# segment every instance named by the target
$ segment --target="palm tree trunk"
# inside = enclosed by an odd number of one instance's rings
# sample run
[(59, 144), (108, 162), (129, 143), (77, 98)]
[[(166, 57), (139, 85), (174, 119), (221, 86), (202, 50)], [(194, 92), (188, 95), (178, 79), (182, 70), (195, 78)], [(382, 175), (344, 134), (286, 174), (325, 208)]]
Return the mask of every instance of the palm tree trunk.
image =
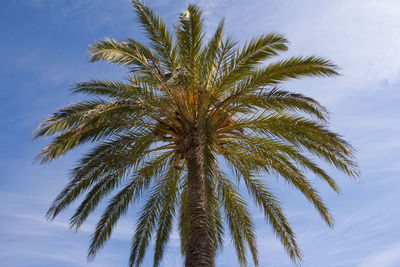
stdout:
[(186, 158), (188, 166), (188, 188), (189, 210), (189, 229), (190, 235), (186, 249), (186, 260), (185, 267), (214, 267), (214, 252), (213, 243), (209, 234), (208, 223), (208, 219), (206, 206), (205, 179), (204, 173), (202, 170), (203, 158), (199, 146), (193, 145), (189, 149), (186, 155)]

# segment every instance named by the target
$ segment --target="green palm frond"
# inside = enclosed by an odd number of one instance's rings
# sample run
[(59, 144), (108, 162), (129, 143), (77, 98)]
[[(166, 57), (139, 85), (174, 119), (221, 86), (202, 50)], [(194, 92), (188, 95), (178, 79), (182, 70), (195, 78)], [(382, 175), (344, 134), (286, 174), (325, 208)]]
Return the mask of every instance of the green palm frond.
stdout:
[(203, 28), (204, 24), (204, 20), (202, 17), (202, 13), (199, 8), (195, 5), (189, 3), (188, 9), (180, 15), (179, 22), (176, 32), (178, 51), (178, 55), (179, 63), (185, 70), (189, 72), (191, 79), (198, 79), (197, 74), (200, 67), (200, 52), (202, 48), (202, 41), (204, 37)]
[(302, 256), (300, 249), (295, 239), (295, 235), (288, 222), (279, 202), (276, 198), (271, 192), (271, 189), (266, 186), (263, 182), (258, 179), (252, 178), (244, 175), (244, 179), (248, 190), (257, 205), (262, 208), (266, 219), (269, 222), (277, 236), (283, 244), (292, 260), (298, 262), (301, 260)]
[(246, 88), (250, 88), (273, 85), (292, 79), (297, 79), (303, 77), (319, 77), (317, 76), (327, 77), (336, 76), (340, 74), (336, 70), (337, 66), (330, 61), (326, 59), (314, 56), (304, 57), (292, 57), (288, 59), (269, 64), (268, 66), (260, 68), (242, 82), (241, 89)]
[(85, 118), (85, 114), (89, 113), (90, 111), (95, 110), (100, 106), (105, 105), (107, 102), (103, 100), (90, 100), (77, 103), (61, 109), (57, 112), (52, 114), (49, 118), (40, 123), (38, 127), (34, 130), (35, 138), (36, 139), (41, 137), (55, 135), (77, 125), (79, 123)]
[(271, 168), (282, 177), (285, 179), (288, 184), (293, 186), (303, 194), (314, 206), (317, 209), (321, 216), (329, 226), (333, 226), (333, 219), (330, 213), (317, 192), (311, 185), (309, 181), (305, 178), (301, 171), (288, 161), (282, 158), (282, 159), (276, 161), (272, 164)]
[(181, 176), (181, 166), (179, 166), (180, 171), (175, 174), (176, 179), (167, 185), (165, 189), (166, 193), (163, 197), (163, 204), (160, 211), (155, 243), (154, 266), (159, 266), (163, 255), (165, 246), (169, 238), (170, 233), (172, 229), (172, 223), (178, 199), (179, 199), (179, 179)]
[(114, 64), (125, 65), (130, 66), (131, 70), (136, 71), (141, 71), (150, 74), (157, 73), (157, 69), (159, 64), (158, 59), (152, 52), (151, 50), (146, 47), (135, 40), (129, 39), (126, 41), (118, 41), (110, 38), (106, 38), (105, 40), (97, 42), (90, 47), (91, 62), (102, 61), (106, 61)]
[(170, 72), (174, 71), (177, 66), (178, 68), (177, 59), (177, 52), (173, 42), (173, 37), (171, 33), (165, 24), (161, 17), (155, 14), (150, 8), (139, 1), (132, 0), (132, 3), (136, 10), (138, 16), (138, 20), (143, 27), (145, 31), (147, 36), (152, 43), (152, 47), (160, 58), (160, 62), (164, 64), (165, 69)]
[(325, 122), (328, 118), (328, 113), (326, 109), (314, 99), (305, 96), (301, 94), (284, 91), (274, 88), (266, 92), (259, 92), (245, 95), (238, 98), (235, 102), (239, 105), (248, 106), (252, 108), (256, 111), (258, 108), (265, 109), (269, 109), (272, 111), (283, 113), (292, 112), (301, 112), (307, 114)]
[(214, 69), (210, 70), (211, 71), (209, 75), (211, 76), (208, 90), (209, 92), (209, 97), (212, 97), (209, 104), (212, 104), (224, 94), (217, 85), (218, 85), (219, 81), (223, 75), (223, 74), (228, 72), (228, 69), (230, 65), (230, 62), (234, 56), (237, 51), (237, 46), (238, 42), (234, 39), (232, 35), (228, 35), (228, 37), (222, 42), (220, 47), (217, 51), (216, 58), (217, 63), (215, 65)]
[(250, 127), (249, 128), (267, 136), (274, 136), (278, 138), (281, 138), (297, 146), (300, 146), (310, 152), (331, 164), (351, 177), (357, 177), (358, 175), (357, 166), (349, 159), (353, 156), (354, 150), (350, 145), (337, 134), (330, 131), (324, 126), (312, 121), (300, 117), (284, 115), (278, 115), (265, 118), (261, 117), (249, 122)]
[(250, 75), (257, 66), (262, 62), (268, 59), (273, 56), (276, 56), (279, 52), (287, 50), (287, 40), (283, 35), (275, 33), (271, 33), (269, 34), (263, 35), (250, 41), (249, 43), (245, 45), (241, 51), (236, 53), (230, 62), (229, 66), (226, 70), (226, 72), (221, 75), (218, 86), (220, 90), (225, 88), (229, 90), (231, 85)]
[[(339, 192), (339, 188), (333, 179), (328, 175), (311, 160), (302, 154), (295, 146), (274, 140), (270, 138), (262, 138), (249, 135), (243, 135), (234, 142), (230, 142), (227, 148), (231, 147), (231, 151), (226, 151), (224, 155), (230, 155), (229, 159), (232, 155), (236, 155), (235, 150), (241, 151), (241, 153), (246, 153), (246, 156), (240, 155), (242, 157), (242, 161), (252, 161), (253, 165), (261, 161), (256, 159), (248, 158), (247, 154), (257, 158), (267, 160), (267, 159), (272, 160), (276, 157), (283, 157), (287, 158), (301, 167), (314, 174), (325, 181), (334, 191)], [(248, 171), (253, 169), (250, 166), (246, 166), (243, 171), (247, 170)], [(263, 164), (269, 165), (267, 161)]]
[[(185, 255), (187, 243), (188, 243), (189, 235), (189, 214), (188, 199), (188, 195), (187, 186), (183, 186), (183, 188), (181, 194), (179, 210), (179, 219), (178, 223), (179, 227), (180, 242), (181, 248), (181, 255)], [(185, 182), (187, 179), (186, 177)]]
[[(132, 243), (130, 261), (130, 266), (140, 265), (143, 260), (148, 245), (153, 232), (156, 227), (157, 221), (165, 219), (160, 216), (163, 211), (167, 213), (173, 209), (175, 205), (175, 200), (180, 197), (177, 195), (179, 191), (178, 188), (179, 180), (181, 177), (181, 172), (175, 168), (178, 165), (172, 164), (168, 168), (163, 177), (154, 185), (150, 196), (147, 201), (142, 213), (138, 221)], [(166, 227), (166, 231), (157, 234), (157, 255), (155, 255), (155, 265), (157, 265), (161, 259), (165, 243), (168, 239), (169, 233), (171, 229), (171, 225), (168, 225), (168, 217), (164, 224)]]
[(103, 96), (108, 97), (114, 99), (131, 99), (133, 100), (138, 98), (137, 91), (139, 90), (136, 88), (132, 88), (132, 85), (124, 83), (118, 81), (96, 80), (91, 80), (93, 81), (77, 83), (73, 89), (73, 93), (81, 93), (89, 95), (98, 96)]
[[(128, 208), (128, 206), (134, 197), (138, 198), (151, 181), (151, 178), (158, 175), (162, 168), (161, 167), (167, 163), (172, 153), (166, 153), (163, 155), (155, 158), (150, 161), (146, 162), (144, 166), (138, 170), (135, 176), (129, 184), (116, 195), (106, 210), (103, 216), (115, 223), (118, 219), (111, 219), (116, 216), (119, 218), (120, 214)], [(126, 165), (122, 169), (119, 165), (119, 170), (123, 170), (122, 174), (113, 172), (104, 178), (97, 184), (92, 189), (71, 218), (70, 223), (70, 227), (76, 230), (80, 227), (87, 218), (90, 213), (107, 194), (116, 186), (120, 179), (120, 177), (126, 173)], [(107, 226), (98, 227), (102, 229)], [(110, 223), (110, 222), (107, 221), (103, 224)], [(135, 160), (131, 160), (132, 164)]]
[(240, 195), (235, 185), (220, 172), (218, 174), (218, 188), (221, 200), (223, 204), (231, 234), (238, 258), (241, 265), (247, 265), (247, 256), (245, 243), (247, 243), (253, 256), (254, 265), (258, 266), (258, 254), (256, 246), (255, 229), (254, 224), (247, 209), (247, 203)]
[[(231, 161), (233, 161), (233, 165), (237, 168), (237, 166), (242, 167), (249, 169), (253, 166), (258, 172), (261, 168), (270, 173), (275, 173), (286, 180), (288, 184), (293, 186), (301, 192), (302, 192), (307, 199), (314, 204), (315, 207), (319, 212), (322, 217), (330, 227), (333, 223), (333, 220), (328, 210), (325, 205), (320, 198), (318, 194), (301, 172), (289, 159), (284, 156), (274, 152), (273, 156), (269, 155), (265, 155), (269, 158), (247, 157), (254, 162), (250, 163), (248, 161), (246, 166), (242, 161), (237, 163), (232, 160), (232, 154), (230, 154)], [(243, 173), (248, 176), (252, 173)]]
[[(171, 154), (165, 154), (167, 155), (160, 156), (151, 161), (146, 163), (146, 165), (139, 170), (133, 178), (118, 194), (113, 197), (98, 223), (94, 232), (88, 255), (89, 259), (93, 259), (98, 250), (100, 249), (111, 235), (113, 229), (121, 215), (125, 214), (130, 205), (141, 196), (142, 192), (147, 188), (151, 181), (151, 177), (162, 175), (162, 170)], [(76, 225), (77, 228), (81, 222), (79, 217), (72, 217), (72, 226)]]
[(80, 196), (84, 192), (94, 184), (100, 180), (98, 187), (100, 191), (102, 183), (107, 189), (111, 185), (118, 185), (118, 182), (130, 168), (142, 160), (146, 153), (154, 138), (151, 134), (137, 135), (129, 134), (104, 143), (88, 153), (71, 172), (71, 180), (61, 193), (57, 196), (47, 213), (46, 218), (53, 219), (64, 209)]
[(223, 37), (225, 21), (226, 20), (222, 19), (219, 24), (213, 36), (208, 43), (201, 52), (200, 58), (200, 62), (202, 62), (202, 73), (203, 81), (205, 85), (209, 84), (212, 77), (218, 71), (217, 67), (219, 63), (218, 54), (220, 50), (223, 45)]
[(141, 108), (137, 108), (135, 104), (128, 101), (113, 101), (115, 102), (102, 103), (97, 105), (93, 108), (84, 112), (49, 122), (38, 131), (36, 138), (42, 136), (58, 134), (48, 146), (36, 157), (43, 162), (49, 162), (63, 155), (70, 150), (85, 143), (111, 137), (116, 134), (134, 128), (135, 122), (142, 117), (143, 111)]

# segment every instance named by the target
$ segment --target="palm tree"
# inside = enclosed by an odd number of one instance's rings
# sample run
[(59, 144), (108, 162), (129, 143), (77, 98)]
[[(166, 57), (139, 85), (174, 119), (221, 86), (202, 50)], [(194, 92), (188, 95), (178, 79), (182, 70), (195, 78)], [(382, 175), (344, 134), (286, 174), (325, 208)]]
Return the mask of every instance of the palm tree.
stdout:
[(263, 34), (240, 47), (231, 36), (224, 38), (224, 19), (209, 40), (205, 41), (203, 29), (204, 21), (201, 10), (195, 5), (190, 4), (185, 12), (180, 15), (175, 31), (175, 37), (158, 15), (138, 0), (132, 0), (138, 19), (150, 41), (150, 47), (132, 39), (121, 41), (107, 38), (90, 46), (91, 62), (104, 61), (125, 66), (128, 70), (126, 81), (92, 80), (75, 84), (73, 92), (96, 97), (62, 108), (40, 124), (35, 133), (35, 138), (53, 136), (52, 142), (37, 156), (42, 163), (49, 162), (82, 144), (96, 142), (96, 146), (89, 151), (70, 172), (70, 181), (54, 201), (47, 213), (47, 218), (51, 220), (82, 195), (86, 195), (70, 220), (70, 227), (77, 230), (101, 201), (117, 189), (98, 222), (89, 247), (88, 258), (92, 259), (110, 237), (118, 219), (136, 202), (144, 200), (132, 240), (129, 266), (140, 265), (153, 234), (155, 239), (154, 266), (159, 266), (177, 214), (182, 253), (187, 266), (214, 266), (215, 255), (222, 247), (225, 228), (229, 230), (240, 264), (246, 265), (248, 247), (254, 262), (258, 266), (255, 228), (244, 197), (239, 193), (239, 184), (244, 185), (256, 206), (260, 207), (273, 230), (294, 262), (301, 261), (301, 253), (293, 232), (278, 201), (261, 174), (276, 175), (301, 192), (316, 208), (325, 222), (331, 227), (333, 220), (327, 208), (305, 175), (312, 174), (326, 182), (334, 191), (339, 192), (337, 184), (314, 160), (319, 159), (327, 162), (351, 177), (358, 177), (358, 171), (353, 159), (353, 148), (337, 134), (327, 129), (327, 111), (315, 100), (303, 95), (281, 90), (278, 85), (287, 80), (305, 77), (337, 75), (336, 66), (329, 61), (319, 57), (293, 57), (266, 65), (262, 63), (286, 50), (288, 41), (279, 33)]

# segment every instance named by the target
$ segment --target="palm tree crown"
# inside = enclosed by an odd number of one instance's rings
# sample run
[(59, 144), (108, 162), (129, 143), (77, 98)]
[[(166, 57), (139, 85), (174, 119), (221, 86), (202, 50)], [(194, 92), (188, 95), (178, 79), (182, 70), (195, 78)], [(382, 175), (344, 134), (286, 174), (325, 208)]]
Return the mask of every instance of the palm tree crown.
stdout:
[[(358, 171), (353, 159), (353, 148), (338, 135), (327, 129), (327, 111), (315, 100), (303, 95), (281, 90), (279, 86), (283, 81), (309, 76), (337, 76), (336, 66), (329, 61), (319, 57), (293, 57), (264, 65), (265, 61), (286, 50), (288, 42), (282, 34), (272, 33), (261, 35), (240, 47), (231, 36), (224, 38), (224, 19), (207, 42), (204, 37), (202, 13), (196, 5), (189, 5), (187, 11), (181, 14), (174, 35), (159, 16), (141, 2), (131, 0), (150, 43), (149, 47), (131, 39), (120, 41), (107, 38), (90, 46), (91, 62), (104, 61), (128, 67), (127, 81), (92, 80), (75, 84), (73, 92), (95, 96), (93, 100), (84, 101), (62, 108), (40, 124), (34, 137), (53, 136), (52, 142), (37, 156), (43, 162), (50, 162), (76, 147), (89, 142), (96, 142), (96, 146), (87, 153), (70, 172), (70, 181), (54, 201), (47, 213), (48, 219), (53, 219), (81, 195), (86, 195), (70, 220), (70, 227), (77, 230), (100, 202), (118, 188), (98, 222), (90, 244), (88, 256), (91, 260), (109, 238), (119, 218), (137, 201), (145, 200), (132, 239), (130, 266), (141, 264), (151, 238), (155, 239), (154, 266), (159, 265), (176, 216), (178, 221), (182, 252), (187, 257), (191, 252), (191, 240), (195, 240), (195, 223), (206, 220), (207, 237), (211, 245), (211, 259), (222, 246), (225, 227), (229, 230), (240, 264), (247, 264), (247, 247), (256, 266), (258, 262), (254, 225), (245, 200), (239, 192), (239, 184), (244, 184), (256, 205), (260, 207), (269, 223), (291, 258), (296, 262), (302, 257), (293, 232), (278, 201), (260, 174), (276, 175), (301, 192), (316, 208), (325, 222), (331, 227), (333, 220), (327, 208), (305, 174), (313, 174), (328, 183), (333, 190), (340, 192), (335, 181), (314, 162), (315, 158), (322, 159), (351, 177), (358, 177)], [(230, 171), (220, 169), (221, 163), (229, 167)]]

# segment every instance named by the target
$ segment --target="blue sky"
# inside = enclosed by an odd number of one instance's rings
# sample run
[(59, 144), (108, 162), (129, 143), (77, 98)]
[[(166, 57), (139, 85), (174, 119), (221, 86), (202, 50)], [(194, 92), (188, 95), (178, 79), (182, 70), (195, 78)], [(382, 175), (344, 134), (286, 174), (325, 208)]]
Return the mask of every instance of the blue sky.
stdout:
[[(333, 229), (327, 227), (305, 199), (298, 193), (273, 177), (266, 177), (283, 204), (296, 233), (304, 254), (303, 267), (336, 266), (381, 267), (400, 266), (400, 178), (400, 103), (400, 2), (396, 0), (350, 0), (320, 1), (316, 0), (290, 1), (266, 0), (262, 1), (226, 0), (205, 1), (198, 0), (206, 16), (207, 29), (212, 33), (220, 17), (226, 17), (227, 31), (243, 42), (258, 34), (274, 31), (284, 33), (291, 42), (290, 50), (285, 55), (319, 55), (329, 58), (341, 67), (342, 77), (331, 79), (308, 79), (287, 83), (284, 88), (314, 97), (327, 107), (331, 113), (330, 129), (340, 133), (356, 147), (362, 176), (360, 181), (356, 182), (328, 167), (329, 172), (336, 178), (342, 190), (340, 196), (330, 191), (326, 185), (314, 181), (334, 215), (336, 223)], [(95, 78), (117, 79), (124, 76), (124, 69), (104, 64), (89, 64), (87, 58), (88, 45), (105, 37), (144, 39), (138, 27), (129, 0), (80, 0), (17, 0), (1, 2), (0, 10), (1, 39), (0, 44), (0, 116), (1, 130), (0, 163), (0, 266), (126, 266), (129, 255), (130, 239), (134, 224), (134, 208), (121, 220), (110, 241), (91, 264), (86, 262), (86, 254), (91, 232), (101, 210), (97, 210), (78, 233), (68, 231), (68, 217), (74, 209), (69, 209), (53, 222), (45, 222), (44, 215), (52, 200), (67, 181), (67, 171), (86, 148), (80, 149), (49, 165), (33, 165), (33, 159), (47, 141), (32, 142), (31, 133), (38, 123), (57, 108), (77, 101), (79, 97), (70, 95), (68, 89), (74, 82)], [(255, 210), (254, 217), (256, 222), (261, 266), (293, 266), (261, 215)], [(173, 0), (146, 1), (165, 18), (169, 25), (173, 25), (178, 14), (184, 10), (188, 2)], [(162, 266), (181, 266), (178, 235), (173, 233)], [(217, 266), (238, 266), (228, 238), (225, 249), (217, 258)], [(151, 266), (151, 248), (143, 266)]]

